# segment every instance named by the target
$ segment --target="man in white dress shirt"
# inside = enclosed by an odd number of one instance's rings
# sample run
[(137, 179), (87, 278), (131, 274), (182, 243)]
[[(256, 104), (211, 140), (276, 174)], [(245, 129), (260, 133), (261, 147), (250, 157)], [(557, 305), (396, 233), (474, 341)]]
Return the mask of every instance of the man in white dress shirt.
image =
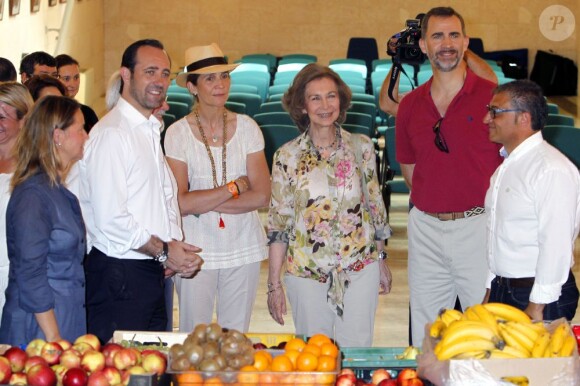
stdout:
[(547, 120), (547, 104), (540, 87), (531, 81), (519, 80), (496, 87), (484, 121), (488, 126), (490, 139), (503, 145), (501, 152), (505, 159), (492, 176), (484, 207), (488, 215), (488, 245), (487, 250), (489, 271), (485, 301), (506, 303), (524, 310), (533, 320), (552, 320), (562, 317), (573, 319), (578, 303), (579, 293), (571, 268), (574, 264), (574, 243), (578, 235), (580, 223), (580, 177), (578, 169), (559, 151), (543, 140), (541, 131)]
[(115, 106), (91, 131), (85, 150), (85, 157), (79, 164), (79, 196), (88, 233), (90, 251), (85, 261), (88, 331), (98, 336), (103, 343), (109, 340), (115, 330), (139, 330), (164, 331), (167, 323), (166, 306), (164, 296), (164, 276), (174, 273), (189, 277), (200, 269), (203, 260), (196, 254), (201, 249), (180, 241), (183, 236), (178, 222), (179, 214), (172, 203), (175, 194), (169, 170), (160, 147), (160, 122), (151, 112), (163, 102), (170, 80), (170, 60), (161, 43), (155, 40), (141, 40), (130, 45), (123, 55), (120, 72), (122, 80), (121, 97)]

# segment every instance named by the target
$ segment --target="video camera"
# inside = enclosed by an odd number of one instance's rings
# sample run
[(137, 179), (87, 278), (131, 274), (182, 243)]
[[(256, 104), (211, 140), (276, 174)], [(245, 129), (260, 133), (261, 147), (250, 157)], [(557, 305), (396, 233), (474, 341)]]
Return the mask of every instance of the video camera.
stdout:
[(401, 63), (413, 65), (420, 65), (425, 61), (426, 57), (421, 50), (419, 44), (419, 40), (421, 37), (421, 19), (410, 19), (406, 21), (406, 28), (391, 37), (388, 43), (387, 53), (391, 56), (393, 56), (393, 60), (397, 60)]

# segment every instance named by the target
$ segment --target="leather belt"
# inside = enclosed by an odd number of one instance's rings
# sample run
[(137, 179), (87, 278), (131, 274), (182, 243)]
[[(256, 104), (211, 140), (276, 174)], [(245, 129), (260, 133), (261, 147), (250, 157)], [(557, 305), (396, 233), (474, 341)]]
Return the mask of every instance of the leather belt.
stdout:
[(496, 276), (495, 280), (497, 281), (498, 285), (502, 286), (506, 286), (520, 288), (529, 288), (533, 287), (535, 281), (535, 277), (517, 278), (507, 278), (499, 276)]
[(476, 216), (485, 213), (485, 208), (480, 206), (476, 206), (464, 212), (445, 212), (441, 213), (423, 212), (431, 217), (435, 217), (441, 221), (447, 221), (466, 218)]

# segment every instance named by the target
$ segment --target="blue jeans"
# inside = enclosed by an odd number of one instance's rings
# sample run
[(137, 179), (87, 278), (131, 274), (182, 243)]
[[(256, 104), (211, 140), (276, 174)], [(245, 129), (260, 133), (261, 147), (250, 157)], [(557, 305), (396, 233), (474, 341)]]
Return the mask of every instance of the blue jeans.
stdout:
[[(555, 320), (564, 316), (568, 320), (573, 320), (579, 300), (579, 291), (577, 287), (573, 273), (570, 272), (568, 279), (562, 287), (562, 291), (560, 297), (557, 301), (547, 304), (544, 309), (543, 314), (544, 320)], [(508, 285), (500, 285), (499, 281), (496, 277), (492, 282), (491, 287), (489, 302), (497, 302), (511, 305), (524, 311), (528, 305), (532, 287), (527, 288), (515, 287)]]

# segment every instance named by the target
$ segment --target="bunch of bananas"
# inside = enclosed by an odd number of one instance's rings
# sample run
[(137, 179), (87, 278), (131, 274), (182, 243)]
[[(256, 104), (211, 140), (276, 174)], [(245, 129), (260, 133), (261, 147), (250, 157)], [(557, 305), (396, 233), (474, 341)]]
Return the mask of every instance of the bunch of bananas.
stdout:
[(430, 328), (430, 336), (440, 340), (435, 347), (434, 352), (439, 360), (473, 358), (477, 359), (492, 358), (522, 358), (563, 357), (572, 355), (576, 342), (567, 323), (562, 323), (550, 334), (542, 322), (533, 323), (527, 314), (520, 310), (509, 305), (498, 303), (488, 303), (483, 305), (479, 304), (470, 307), (463, 313), (456, 310), (442, 310), (437, 318)]
[(414, 346), (408, 346), (404, 351), (402, 354), (396, 355), (395, 356), (396, 359), (403, 360), (416, 360), (418, 354), (419, 356), (420, 352), (420, 349)]

